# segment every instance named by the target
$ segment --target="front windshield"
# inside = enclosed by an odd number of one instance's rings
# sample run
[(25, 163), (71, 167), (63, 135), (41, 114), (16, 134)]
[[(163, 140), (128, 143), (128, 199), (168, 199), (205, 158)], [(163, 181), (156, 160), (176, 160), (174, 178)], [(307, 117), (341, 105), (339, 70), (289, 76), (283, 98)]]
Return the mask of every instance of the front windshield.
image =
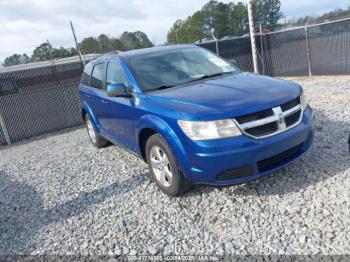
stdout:
[(130, 68), (143, 91), (151, 91), (176, 86), (193, 81), (212, 76), (231, 73), (238, 71), (239, 70), (221, 58), (202, 48), (194, 47), (189, 48), (181, 48), (168, 51), (163, 51), (155, 53), (146, 54), (141, 56), (132, 56), (127, 58), (126, 60)]

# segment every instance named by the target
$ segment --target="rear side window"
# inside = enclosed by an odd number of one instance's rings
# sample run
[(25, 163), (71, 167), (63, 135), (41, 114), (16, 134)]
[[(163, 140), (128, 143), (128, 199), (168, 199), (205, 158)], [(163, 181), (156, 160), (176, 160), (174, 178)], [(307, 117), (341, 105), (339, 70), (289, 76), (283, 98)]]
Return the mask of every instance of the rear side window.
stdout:
[(105, 72), (105, 67), (103, 63), (102, 63), (94, 66), (91, 79), (91, 86), (99, 89), (103, 89), (104, 76)]
[(91, 75), (93, 67), (91, 64), (87, 64), (84, 69), (81, 80), (81, 84), (86, 85), (90, 85)]
[(118, 83), (127, 83), (127, 78), (121, 66), (115, 63), (108, 63), (107, 72), (107, 84)]

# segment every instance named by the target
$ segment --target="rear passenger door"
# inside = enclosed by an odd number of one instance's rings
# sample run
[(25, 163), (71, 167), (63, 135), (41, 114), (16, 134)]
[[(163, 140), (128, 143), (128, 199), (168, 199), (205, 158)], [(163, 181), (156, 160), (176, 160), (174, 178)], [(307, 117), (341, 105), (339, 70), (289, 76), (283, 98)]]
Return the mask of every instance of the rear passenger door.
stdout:
[(106, 94), (105, 80), (106, 72), (106, 63), (98, 63), (100, 64), (95, 64), (92, 70), (90, 86), (87, 89), (86, 95), (87, 97), (86, 99), (99, 125), (102, 132), (108, 135), (110, 127), (111, 115), (109, 105), (109, 101)]

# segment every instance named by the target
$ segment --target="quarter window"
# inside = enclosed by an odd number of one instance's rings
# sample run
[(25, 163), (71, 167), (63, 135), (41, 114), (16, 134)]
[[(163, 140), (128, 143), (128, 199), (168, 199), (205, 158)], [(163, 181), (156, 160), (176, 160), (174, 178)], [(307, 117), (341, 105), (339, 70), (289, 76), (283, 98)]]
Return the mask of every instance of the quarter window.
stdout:
[(123, 71), (123, 70), (118, 64), (114, 63), (108, 63), (107, 72), (107, 84), (116, 83), (127, 83), (127, 78)]
[(91, 86), (99, 89), (103, 89), (104, 75), (105, 71), (105, 67), (103, 63), (95, 65), (92, 73), (91, 82)]
[(84, 69), (84, 71), (82, 75), (81, 82), (84, 85), (90, 85), (91, 75), (93, 67), (91, 64), (87, 64)]

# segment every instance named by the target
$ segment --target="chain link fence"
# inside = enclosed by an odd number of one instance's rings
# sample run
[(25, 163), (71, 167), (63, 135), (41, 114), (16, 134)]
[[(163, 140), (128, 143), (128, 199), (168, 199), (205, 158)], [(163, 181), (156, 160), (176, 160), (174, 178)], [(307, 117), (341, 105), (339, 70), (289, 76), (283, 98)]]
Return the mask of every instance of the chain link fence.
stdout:
[[(259, 69), (259, 73), (271, 76), (297, 76), (320, 75), (339, 75), (350, 74), (350, 19), (344, 19), (338, 21), (275, 32), (256, 36), (256, 42), (258, 54)], [(249, 36), (230, 39), (214, 41), (199, 44), (199, 45), (212, 51), (227, 59), (235, 58), (241, 70), (248, 71), (253, 71), (253, 67), (251, 51), (251, 45)]]
[(80, 61), (77, 58), (61, 59), (56, 62), (44, 62), (11, 67), (0, 72), (0, 122), (2, 119), (2, 125), (0, 129), (0, 144), (8, 143), (4, 130), (7, 130), (9, 139), (13, 142), (47, 133), (82, 124), (81, 111), (79, 102), (78, 87), (79, 80), (83, 69)]
[[(78, 92), (78, 85), (82, 70), (82, 66), (77, 57), (53, 61), (49, 61), (5, 68), (0, 73), (0, 144), (17, 141), (47, 133), (82, 124)], [(350, 18), (339, 21), (267, 34), (260, 36), (256, 36), (260, 73), (272, 76), (292, 76), (325, 75), (350, 74)], [(240, 67), (245, 71), (253, 71), (250, 38), (249, 36), (226, 40), (206, 42), (199, 45), (215, 52), (227, 59), (235, 59)], [(91, 55), (84, 57), (88, 61), (92, 59), (97, 55)]]

